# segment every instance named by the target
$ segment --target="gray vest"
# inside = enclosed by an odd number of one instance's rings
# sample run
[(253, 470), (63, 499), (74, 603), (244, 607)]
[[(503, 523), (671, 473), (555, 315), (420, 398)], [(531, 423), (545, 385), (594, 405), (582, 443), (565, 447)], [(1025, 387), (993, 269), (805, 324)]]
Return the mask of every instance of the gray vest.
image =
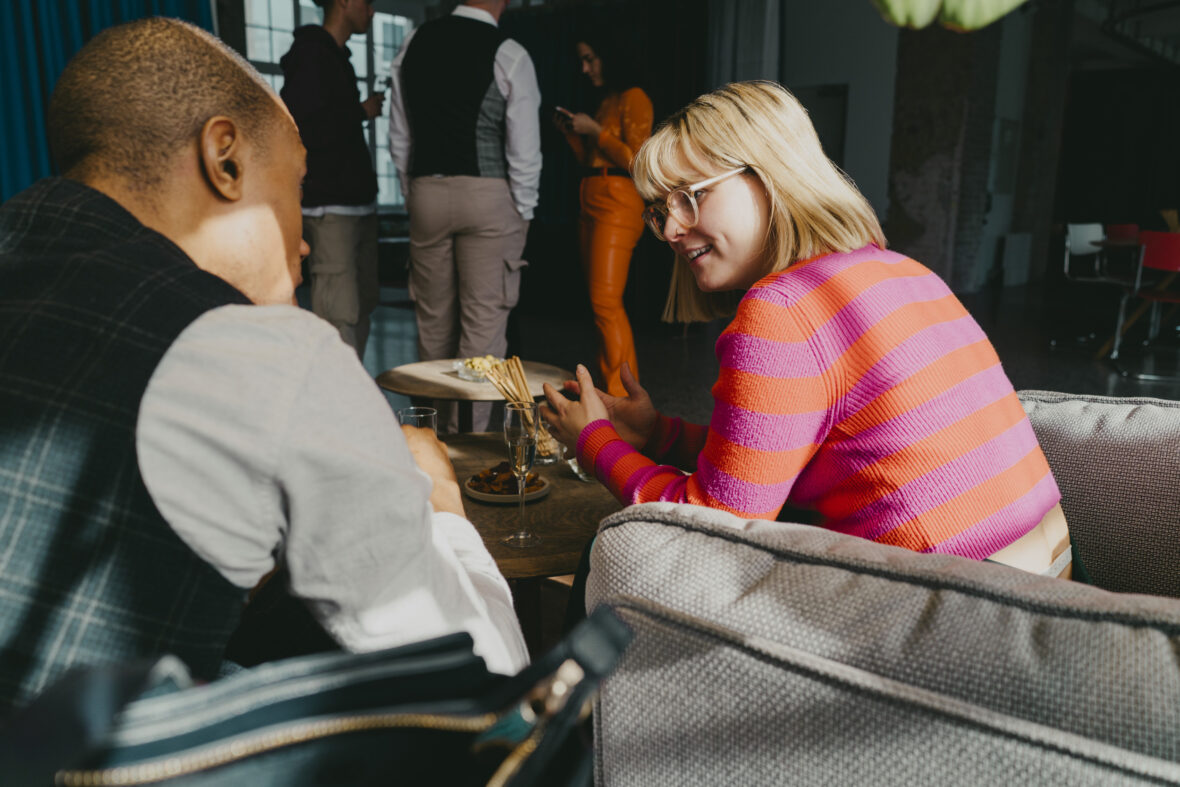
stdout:
[(494, 77), (495, 56), (505, 37), (495, 26), (477, 20), (451, 15), (425, 24), (416, 32), (404, 57), (400, 75), (411, 140), (410, 176), (415, 177), (438, 174), (506, 178), (505, 133), (506, 99), (497, 86)]
[(216, 675), (226, 642), (238, 619), (245, 595), (184, 544), (156, 509), (144, 485), (135, 454), (135, 427), (140, 401), (155, 367), (180, 332), (205, 311), (227, 303), (247, 303), (244, 296), (222, 280), (200, 270), (180, 249), (100, 193), (70, 180), (48, 179), (15, 196), (0, 209), (0, 487), (0, 717), (24, 703), (71, 666), (131, 659), (168, 652), (177, 654), (203, 677)]

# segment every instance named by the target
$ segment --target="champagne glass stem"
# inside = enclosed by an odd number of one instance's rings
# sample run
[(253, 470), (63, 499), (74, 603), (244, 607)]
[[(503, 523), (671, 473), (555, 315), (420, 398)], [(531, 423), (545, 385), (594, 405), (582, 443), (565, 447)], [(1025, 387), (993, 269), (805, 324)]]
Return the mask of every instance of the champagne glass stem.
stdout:
[(525, 524), (525, 477), (521, 475), (517, 475), (518, 490), (519, 496), (519, 530), (522, 538), (527, 537), (527, 530)]

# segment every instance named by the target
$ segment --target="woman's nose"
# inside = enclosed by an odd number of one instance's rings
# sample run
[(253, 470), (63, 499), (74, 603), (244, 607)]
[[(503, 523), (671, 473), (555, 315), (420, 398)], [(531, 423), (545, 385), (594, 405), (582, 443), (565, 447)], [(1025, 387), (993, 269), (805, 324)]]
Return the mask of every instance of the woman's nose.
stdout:
[(300, 259), (306, 258), (310, 253), (310, 247), (306, 240), (302, 239), (301, 238), (299, 246), (299, 253)]
[(678, 239), (684, 236), (690, 228), (686, 226), (679, 221), (669, 212), (665, 220), (663, 231), (663, 235), (669, 242), (673, 242)]

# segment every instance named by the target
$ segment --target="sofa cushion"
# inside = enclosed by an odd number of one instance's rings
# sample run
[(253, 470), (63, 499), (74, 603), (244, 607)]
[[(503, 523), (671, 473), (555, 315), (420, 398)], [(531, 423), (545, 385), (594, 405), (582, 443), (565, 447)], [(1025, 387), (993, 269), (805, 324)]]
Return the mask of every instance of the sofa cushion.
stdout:
[(1180, 596), (1180, 402), (1151, 398), (1119, 398), (1021, 390), (1020, 397), (1062, 493), (1062, 504), (1072, 537), (1095, 584), (1113, 591)]
[(808, 526), (741, 520), (723, 512), (693, 506), (656, 503), (631, 507), (604, 520), (593, 552), (586, 604), (613, 603), (638, 634), (617, 672), (603, 687), (596, 718), (597, 777), (600, 784), (850, 784), (982, 784), (1025, 783), (1107, 784), (1180, 781), (1180, 601), (1117, 593), (953, 556), (923, 555)]

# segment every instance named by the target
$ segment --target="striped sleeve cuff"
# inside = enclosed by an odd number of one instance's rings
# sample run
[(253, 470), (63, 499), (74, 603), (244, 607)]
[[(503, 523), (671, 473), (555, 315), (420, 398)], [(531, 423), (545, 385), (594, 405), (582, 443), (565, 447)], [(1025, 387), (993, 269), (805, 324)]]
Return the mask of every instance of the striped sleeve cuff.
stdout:
[(584, 468), (590, 471), (596, 472), (596, 462), (605, 447), (612, 441), (622, 441), (608, 420), (598, 419), (587, 424), (580, 433), (576, 448), (577, 458)]
[(620, 437), (609, 421), (601, 419), (589, 423), (580, 434), (577, 447), (578, 458), (583, 467), (590, 471), (611, 491), (614, 496), (626, 505), (635, 502), (633, 498), (635, 482), (641, 477), (639, 471), (654, 464)]

